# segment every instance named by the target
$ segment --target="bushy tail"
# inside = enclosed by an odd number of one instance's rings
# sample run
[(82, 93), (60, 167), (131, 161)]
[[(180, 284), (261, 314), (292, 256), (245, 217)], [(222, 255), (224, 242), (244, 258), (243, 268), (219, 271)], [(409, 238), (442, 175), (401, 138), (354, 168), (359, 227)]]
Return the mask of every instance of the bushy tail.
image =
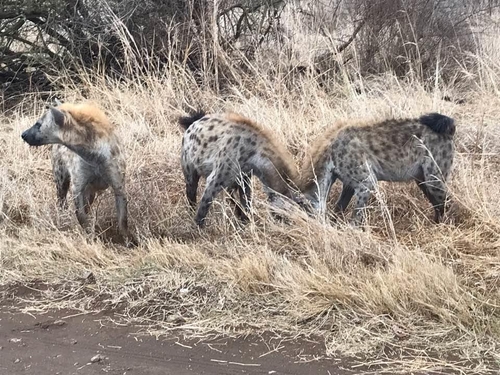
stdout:
[(454, 135), (455, 133), (455, 127), (454, 120), (448, 116), (442, 115), (438, 113), (430, 113), (420, 117), (419, 120), (420, 123), (429, 127), (433, 131), (439, 134), (443, 134)]
[(205, 111), (201, 110), (199, 110), (187, 116), (183, 117), (179, 117), (178, 121), (181, 126), (184, 130), (186, 130), (195, 122), (199, 120), (205, 116), (206, 115)]

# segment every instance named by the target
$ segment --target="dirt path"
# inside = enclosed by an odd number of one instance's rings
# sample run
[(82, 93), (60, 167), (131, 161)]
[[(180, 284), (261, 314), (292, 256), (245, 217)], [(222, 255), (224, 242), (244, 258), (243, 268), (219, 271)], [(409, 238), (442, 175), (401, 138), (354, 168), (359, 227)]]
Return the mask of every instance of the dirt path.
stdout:
[(316, 374), (335, 375), (352, 374), (353, 370), (344, 370), (342, 361), (331, 360), (323, 360), (306, 363), (297, 363), (300, 353), (319, 353), (325, 351), (319, 345), (305, 341), (295, 342), (274, 340), (267, 340), (263, 338), (235, 339), (221, 339), (209, 341), (179, 341), (173, 338), (168, 340), (149, 336), (137, 335), (138, 328), (118, 326), (109, 323), (102, 324), (104, 315), (84, 315), (69, 317), (72, 313), (68, 311), (34, 316), (10, 311), (9, 307), (0, 307), (0, 374), (72, 375), (107, 374), (133, 375), (240, 374)]

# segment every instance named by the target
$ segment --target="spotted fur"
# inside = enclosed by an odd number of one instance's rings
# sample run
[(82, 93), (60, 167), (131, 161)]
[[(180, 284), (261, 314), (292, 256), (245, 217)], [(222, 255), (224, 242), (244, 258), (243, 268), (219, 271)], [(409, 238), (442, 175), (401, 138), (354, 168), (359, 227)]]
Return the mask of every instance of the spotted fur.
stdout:
[(186, 183), (186, 195), (191, 206), (195, 209), (198, 183), (201, 176), (207, 179), (206, 187), (198, 208), (195, 220), (199, 226), (203, 226), (212, 201), (224, 188), (233, 195), (238, 191), (240, 196), (240, 206), (236, 204), (236, 213), (244, 222), (248, 219), (247, 214), (250, 207), (251, 192), (250, 179), (253, 174), (260, 179), (271, 202), (275, 201), (277, 193), (301, 203), (300, 197), (296, 196), (292, 188), (296, 184), (297, 170), (292, 157), (285, 147), (273, 137), (270, 132), (248, 119), (235, 113), (213, 114), (206, 115), (201, 111), (189, 117), (180, 117), (179, 122), (185, 130), (182, 143), (181, 164)]
[(70, 103), (65, 103), (55, 107), (50, 107), (33, 126), (22, 134), (23, 140), (33, 146), (52, 145), (52, 164), (53, 174), (56, 186), (58, 203), (60, 207), (67, 207), (67, 194), (71, 186), (73, 195), (77, 218), (82, 227), (88, 230), (88, 213), (97, 193), (111, 187), (114, 191), (119, 227), (121, 233), (127, 241), (134, 242), (133, 238), (128, 229), (126, 192), (125, 187), (125, 161), (120, 151), (120, 142), (114, 131), (114, 127), (104, 113), (95, 105), (91, 103), (74, 104)]
[(437, 113), (423, 115), (418, 119), (390, 120), (378, 123), (359, 123), (340, 122), (326, 131), (313, 145), (304, 160), (302, 167), (301, 189), (317, 211), (322, 212), (326, 210), (327, 198), (333, 184), (337, 178), (343, 182), (343, 189), (335, 207), (335, 212), (343, 212), (354, 195), (356, 200), (352, 220), (355, 224), (364, 220), (363, 212), (377, 181), (405, 181), (414, 180), (433, 206), (435, 212), (434, 219), (437, 223), (442, 220), (447, 193), (445, 182), (449, 176), (454, 156), (453, 136), (456, 130), (453, 119)]

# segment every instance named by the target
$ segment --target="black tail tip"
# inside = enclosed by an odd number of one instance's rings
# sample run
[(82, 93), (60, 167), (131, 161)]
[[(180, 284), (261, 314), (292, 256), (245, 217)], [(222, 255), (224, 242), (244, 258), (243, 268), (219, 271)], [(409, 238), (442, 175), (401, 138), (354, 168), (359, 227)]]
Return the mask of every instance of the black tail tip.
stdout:
[(440, 134), (455, 135), (455, 126), (454, 119), (444, 115), (437, 113), (430, 113), (424, 115), (419, 118), (419, 122), (424, 125), (429, 127), (433, 132)]
[(183, 116), (179, 117), (178, 121), (181, 126), (184, 130), (186, 130), (195, 122), (199, 120), (205, 116), (206, 112), (202, 110), (196, 110), (198, 111), (192, 113), (188, 116)]

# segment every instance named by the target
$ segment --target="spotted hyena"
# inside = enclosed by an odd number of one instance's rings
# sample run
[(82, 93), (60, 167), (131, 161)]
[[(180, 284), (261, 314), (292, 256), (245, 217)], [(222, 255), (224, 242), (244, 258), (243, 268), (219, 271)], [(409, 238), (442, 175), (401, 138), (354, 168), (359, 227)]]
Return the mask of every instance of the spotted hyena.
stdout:
[(88, 212), (97, 192), (104, 190), (111, 186), (114, 192), (118, 218), (119, 230), (126, 240), (133, 242), (133, 238), (129, 232), (127, 221), (127, 203), (125, 187), (125, 162), (120, 152), (120, 143), (113, 126), (104, 113), (97, 107), (90, 103), (75, 104), (58, 102), (58, 107), (50, 107), (32, 127), (22, 133), (22, 139), (31, 146), (52, 145), (52, 168), (57, 192), (58, 206), (67, 207), (66, 197), (71, 184), (77, 219), (83, 228), (88, 229)]
[[(278, 193), (299, 203), (303, 203), (293, 189), (297, 176), (296, 166), (291, 155), (269, 132), (250, 120), (235, 113), (213, 114), (206, 115), (203, 111), (188, 117), (181, 117), (178, 122), (185, 130), (182, 141), (181, 164), (186, 183), (186, 195), (191, 206), (195, 209), (197, 189), (200, 177), (206, 178), (206, 187), (197, 211), (195, 220), (199, 227), (203, 225), (211, 203), (218, 193), (225, 189), (232, 195), (236, 208), (236, 214), (243, 222), (248, 220), (247, 214), (250, 207), (251, 192), (250, 179), (252, 175), (257, 176), (263, 184), (270, 201), (275, 202)], [(240, 205), (235, 202), (233, 195), (239, 191)]]
[(335, 207), (336, 212), (344, 212), (354, 194), (356, 200), (352, 220), (355, 224), (363, 221), (363, 209), (367, 204), (377, 180), (384, 181), (403, 181), (414, 180), (433, 206), (435, 212), (434, 219), (438, 223), (443, 216), (447, 192), (445, 183), (450, 173), (454, 156), (453, 138), (455, 131), (454, 119), (437, 113), (425, 114), (418, 119), (390, 120), (373, 124), (354, 124), (340, 123), (328, 130), (313, 146), (304, 159), (301, 189), (317, 211), (324, 212), (326, 208), (326, 201), (332, 185), (338, 177), (343, 183), (343, 189)]

